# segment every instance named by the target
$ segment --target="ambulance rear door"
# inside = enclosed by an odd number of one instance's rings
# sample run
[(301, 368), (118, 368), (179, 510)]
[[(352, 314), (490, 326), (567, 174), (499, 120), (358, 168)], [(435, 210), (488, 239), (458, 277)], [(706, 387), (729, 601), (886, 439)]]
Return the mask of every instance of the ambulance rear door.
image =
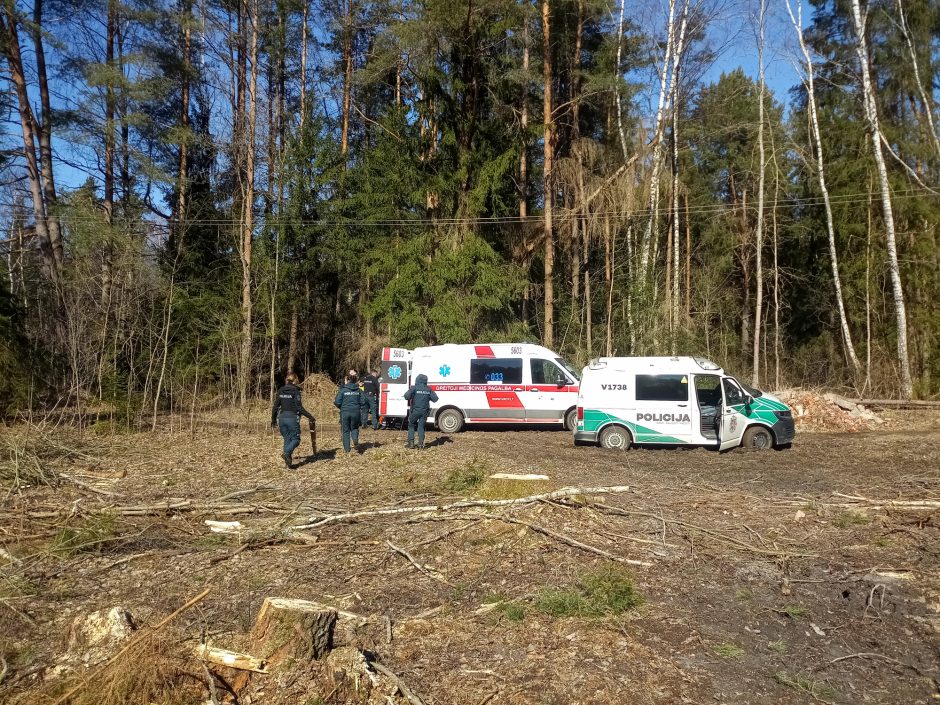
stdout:
[(380, 377), (380, 387), (379, 412), (381, 417), (407, 417), (408, 405), (404, 395), (411, 382), (411, 374), (412, 351), (399, 348), (383, 348)]

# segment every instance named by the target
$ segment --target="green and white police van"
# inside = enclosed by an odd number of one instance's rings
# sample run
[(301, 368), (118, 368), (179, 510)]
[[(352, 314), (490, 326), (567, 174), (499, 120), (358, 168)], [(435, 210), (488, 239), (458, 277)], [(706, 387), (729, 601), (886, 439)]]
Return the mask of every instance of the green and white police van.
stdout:
[(758, 449), (788, 447), (796, 434), (790, 407), (773, 396), (742, 383), (724, 372), (717, 364), (701, 357), (607, 357), (594, 360), (583, 370), (579, 391), (574, 439), (576, 444), (598, 444), (605, 448), (625, 450), (636, 444), (708, 446), (723, 450), (740, 446)]

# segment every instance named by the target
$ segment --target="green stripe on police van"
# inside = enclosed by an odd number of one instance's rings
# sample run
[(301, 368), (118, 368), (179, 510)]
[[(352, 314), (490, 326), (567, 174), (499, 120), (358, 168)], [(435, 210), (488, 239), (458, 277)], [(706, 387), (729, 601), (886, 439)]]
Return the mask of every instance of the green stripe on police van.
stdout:
[(598, 410), (584, 409), (583, 431), (597, 433), (598, 429), (610, 423), (617, 423), (630, 429), (634, 436), (634, 441), (642, 442), (687, 444), (687, 441), (666, 435), (648, 427), (643, 426), (609, 413)]

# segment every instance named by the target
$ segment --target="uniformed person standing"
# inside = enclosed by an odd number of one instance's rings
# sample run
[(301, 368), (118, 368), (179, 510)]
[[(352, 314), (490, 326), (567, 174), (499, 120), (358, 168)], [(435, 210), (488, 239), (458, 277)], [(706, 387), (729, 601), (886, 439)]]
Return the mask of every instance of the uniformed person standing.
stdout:
[(379, 379), (376, 371), (374, 370), (365, 375), (362, 379), (361, 388), (364, 393), (367, 406), (363, 407), (361, 419), (361, 425), (365, 428), (368, 424), (369, 413), (371, 413), (372, 429), (379, 430), (378, 396), (379, 394)]
[(358, 430), (361, 424), (361, 418), (364, 406), (368, 403), (364, 400), (364, 393), (360, 390), (358, 376), (355, 371), (350, 371), (345, 380), (345, 384), (339, 389), (333, 404), (340, 410), (340, 421), (342, 432), (342, 442), (345, 453), (349, 453), (351, 449), (350, 439), (353, 445), (358, 446)]
[(418, 436), (418, 448), (424, 448), (425, 432), (425, 426), (432, 402), (438, 401), (438, 395), (427, 386), (428, 379), (426, 375), (420, 374), (416, 377), (415, 384), (404, 393), (404, 399), (412, 404), (408, 416), (408, 432), (406, 448), (414, 448), (414, 438), (416, 429)]
[(272, 410), (271, 423), (272, 427), (278, 427), (284, 441), (282, 457), (288, 469), (293, 469), (292, 456), (294, 450), (300, 445), (300, 427), (299, 416), (305, 416), (314, 424), (316, 419), (302, 406), (301, 389), (297, 386), (299, 378), (293, 373), (289, 373), (286, 378), (285, 384), (277, 391)]

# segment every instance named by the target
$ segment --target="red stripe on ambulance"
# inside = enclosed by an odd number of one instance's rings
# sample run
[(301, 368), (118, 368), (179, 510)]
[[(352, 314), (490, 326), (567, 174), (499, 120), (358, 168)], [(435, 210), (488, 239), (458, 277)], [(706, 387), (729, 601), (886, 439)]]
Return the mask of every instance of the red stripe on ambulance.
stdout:
[(495, 391), (487, 391), (486, 395), (489, 408), (524, 408), (523, 404), (515, 392)]
[(477, 345), (474, 349), (477, 358), (495, 358), (495, 355), (491, 347), (486, 345)]

